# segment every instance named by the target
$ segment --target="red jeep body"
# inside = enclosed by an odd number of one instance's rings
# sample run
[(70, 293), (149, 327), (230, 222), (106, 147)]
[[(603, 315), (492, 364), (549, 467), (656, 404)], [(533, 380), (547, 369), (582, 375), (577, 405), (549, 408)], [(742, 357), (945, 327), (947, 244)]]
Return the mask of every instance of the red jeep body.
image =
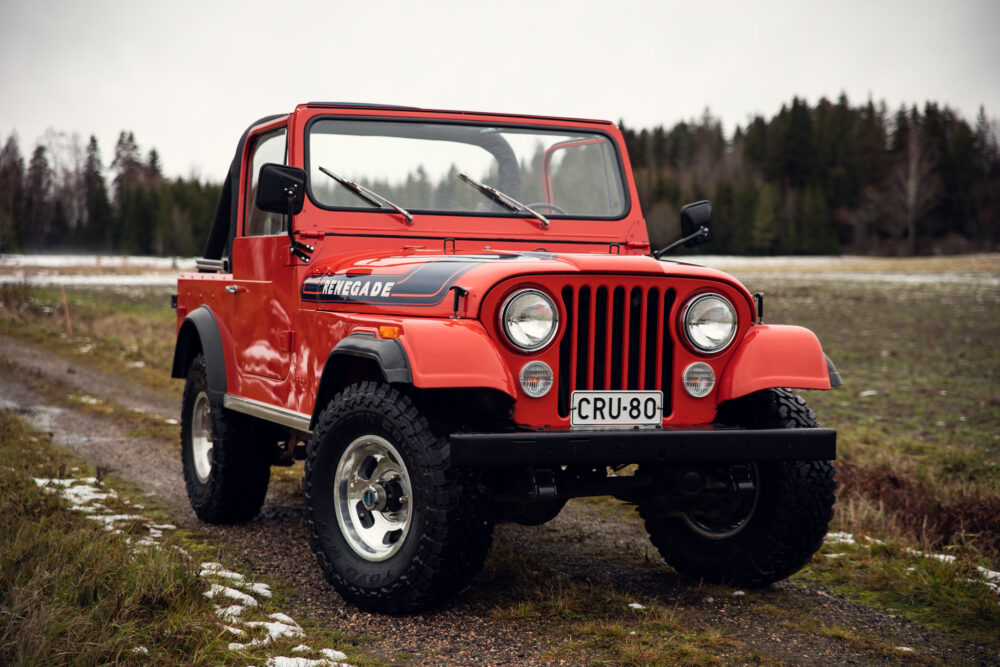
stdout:
[[(828, 389), (840, 380), (813, 333), (800, 327), (760, 324), (759, 304), (742, 284), (725, 273), (683, 262), (654, 260), (621, 132), (603, 121), (332, 104), (303, 104), (292, 113), (259, 121), (241, 139), (200, 272), (179, 276), (176, 302), (178, 335), (173, 377), (189, 377), (193, 363), (204, 364), (204, 389), (192, 388), (185, 436), (207, 464), (196, 477), (204, 485), (220, 464), (219, 419), (227, 415), (266, 433), (266, 465), (303, 458), (327, 407), (351, 387), (382, 385), (425, 412), (451, 466), (475, 474), (477, 493), (518, 520), (540, 519), (525, 508), (541, 504), (556, 512), (568, 496), (612, 493), (659, 511), (643, 511), (648, 521), (667, 521), (699, 503), (669, 503), (661, 498), (695, 497), (721, 485), (735, 494), (760, 487), (766, 474), (738, 467), (828, 461), (834, 457), (835, 433), (811, 423), (753, 422), (751, 408), (723, 421), (726, 406), (737, 406), (776, 388)], [(384, 126), (410, 142), (418, 126), (430, 128), (435, 141), (468, 134), (478, 148), (498, 131), (555, 132), (562, 138), (541, 153), (542, 202), (520, 212), (508, 204), (488, 212), (415, 209), (410, 223), (393, 208), (369, 197), (343, 206), (321, 200), (320, 187), (332, 187), (310, 162), (311, 139), (320, 128), (341, 128), (346, 122), (366, 137)], [(610, 179), (620, 178), (619, 206), (609, 215), (574, 215), (558, 206), (553, 166), (575, 149), (602, 143)], [(508, 337), (502, 314), (513, 294), (537, 291), (554, 307), (551, 338), (537, 349), (525, 350)], [(259, 164), (267, 156), (302, 173), (306, 183), (290, 217), (260, 229), (259, 191), (269, 186)], [(388, 597), (347, 574), (354, 565), (335, 565), (343, 546), (323, 549), (321, 532), (313, 541), (328, 576), (346, 596), (362, 605), (390, 611), (426, 605), (429, 595)], [(685, 330), (688, 307), (705, 293), (723, 297), (736, 317), (730, 341), (717, 351), (700, 350)], [(655, 424), (604, 426), (574, 429), (573, 412), (607, 407), (610, 420), (614, 391), (663, 396)], [(551, 370), (551, 389), (538, 398), (527, 394), (520, 378), (526, 364), (541, 361)], [(686, 389), (681, 375), (694, 364), (709, 365), (715, 386), (698, 398)], [(395, 493), (413, 507), (418, 491), (370, 483), (371, 493)], [(640, 464), (631, 484), (618, 483), (605, 467)], [(358, 539), (353, 548), (362, 565), (382, 563)], [(247, 518), (247, 513), (198, 511), (208, 521)], [(491, 196), (459, 183), (471, 195), (491, 205)], [(289, 223), (299, 251), (290, 253)], [(791, 401), (786, 394), (774, 394), (769, 402)], [(503, 165), (493, 187), (502, 190)], [(708, 539), (730, 539), (725, 529)], [(401, 516), (397, 502), (388, 520)], [(394, 459), (392, 446), (379, 455)], [(487, 524), (505, 513), (488, 513)], [(338, 514), (341, 530), (351, 522)]]

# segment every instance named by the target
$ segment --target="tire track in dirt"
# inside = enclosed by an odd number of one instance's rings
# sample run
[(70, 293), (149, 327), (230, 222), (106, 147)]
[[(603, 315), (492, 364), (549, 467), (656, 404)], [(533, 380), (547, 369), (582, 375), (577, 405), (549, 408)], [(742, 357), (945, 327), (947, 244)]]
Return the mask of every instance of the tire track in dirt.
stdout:
[[(53, 355), (21, 342), (0, 335), (0, 406), (20, 412), (41, 430), (53, 433), (53, 441), (157, 496), (173, 510), (177, 522), (211, 534), (247, 564), (244, 572), (273, 577), (289, 586), (292, 614), (321, 621), (346, 634), (372, 638), (363, 648), (389, 661), (400, 655), (402, 664), (545, 664), (544, 653), (568, 639), (557, 631), (538, 624), (497, 620), (494, 609), (515, 602), (494, 585), (484, 587), (480, 577), (450, 608), (402, 618), (371, 615), (343, 602), (323, 578), (309, 547), (301, 510), (301, 496), (285, 484), (273, 484), (259, 518), (240, 526), (209, 526), (198, 522), (186, 501), (177, 439), (135, 438), (111, 418), (82, 411), (50, 406), (39, 384), (65, 392), (86, 393), (162, 419), (177, 418), (180, 402), (131, 385), (121, 379)], [(728, 641), (719, 646), (718, 659), (742, 662), (754, 653), (770, 661), (794, 664), (871, 664), (929, 662), (1000, 664), (1000, 659), (990, 649), (970, 644), (961, 644), (895, 616), (800, 582), (782, 582), (766, 590), (742, 596), (723, 595), (682, 580), (663, 564), (638, 522), (604, 518), (588, 507), (572, 503), (556, 519), (540, 527), (498, 526), (495, 541), (508, 551), (523, 552), (544, 563), (554, 577), (611, 587), (643, 603), (653, 602), (675, 610), (686, 625), (720, 631)], [(893, 646), (911, 646), (916, 652), (897, 656), (838, 639), (790, 628), (780, 618), (809, 619), (822, 626), (844, 628), (873, 635)], [(775, 606), (782, 608), (781, 618), (772, 613)]]

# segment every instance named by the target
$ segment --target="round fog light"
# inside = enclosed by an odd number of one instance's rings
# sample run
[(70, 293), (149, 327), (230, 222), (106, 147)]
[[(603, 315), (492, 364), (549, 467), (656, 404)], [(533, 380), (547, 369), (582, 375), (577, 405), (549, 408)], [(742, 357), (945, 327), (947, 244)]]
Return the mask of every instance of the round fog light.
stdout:
[(699, 398), (705, 397), (711, 392), (714, 387), (716, 379), (712, 367), (703, 362), (696, 362), (689, 365), (684, 371), (682, 377), (684, 388), (692, 397)]
[(546, 363), (539, 361), (533, 361), (524, 365), (521, 370), (519, 376), (520, 385), (523, 391), (529, 396), (537, 398), (546, 395), (553, 385), (553, 373), (550, 367)]

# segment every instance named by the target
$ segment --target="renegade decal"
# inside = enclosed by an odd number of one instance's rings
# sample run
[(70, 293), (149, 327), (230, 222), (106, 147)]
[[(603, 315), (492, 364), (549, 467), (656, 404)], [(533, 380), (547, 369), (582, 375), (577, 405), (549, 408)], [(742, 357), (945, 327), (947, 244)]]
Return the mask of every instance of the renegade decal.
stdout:
[(307, 276), (302, 285), (302, 300), (309, 302), (431, 306), (441, 303), (449, 290), (463, 273), (483, 263), (518, 256), (491, 256), (430, 260), (409, 268), (404, 273), (379, 273), (377, 268), (371, 275), (357, 275), (357, 269), (327, 274), (315, 274)]

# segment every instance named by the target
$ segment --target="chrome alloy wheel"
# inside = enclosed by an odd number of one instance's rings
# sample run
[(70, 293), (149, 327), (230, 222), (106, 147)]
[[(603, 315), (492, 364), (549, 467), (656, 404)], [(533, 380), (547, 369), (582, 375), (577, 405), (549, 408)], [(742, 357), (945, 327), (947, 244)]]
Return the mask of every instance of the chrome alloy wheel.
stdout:
[(197, 479), (203, 484), (207, 482), (211, 473), (213, 441), (211, 417), (211, 405), (206, 392), (200, 392), (195, 399), (191, 417), (192, 458)]
[(399, 453), (393, 445), (380, 436), (368, 434), (357, 438), (345, 448), (337, 468), (334, 481), (334, 498), (337, 520), (342, 534), (353, 550), (368, 561), (377, 562), (389, 558), (399, 550), (404, 542), (411, 523), (411, 485), (407, 469)]

